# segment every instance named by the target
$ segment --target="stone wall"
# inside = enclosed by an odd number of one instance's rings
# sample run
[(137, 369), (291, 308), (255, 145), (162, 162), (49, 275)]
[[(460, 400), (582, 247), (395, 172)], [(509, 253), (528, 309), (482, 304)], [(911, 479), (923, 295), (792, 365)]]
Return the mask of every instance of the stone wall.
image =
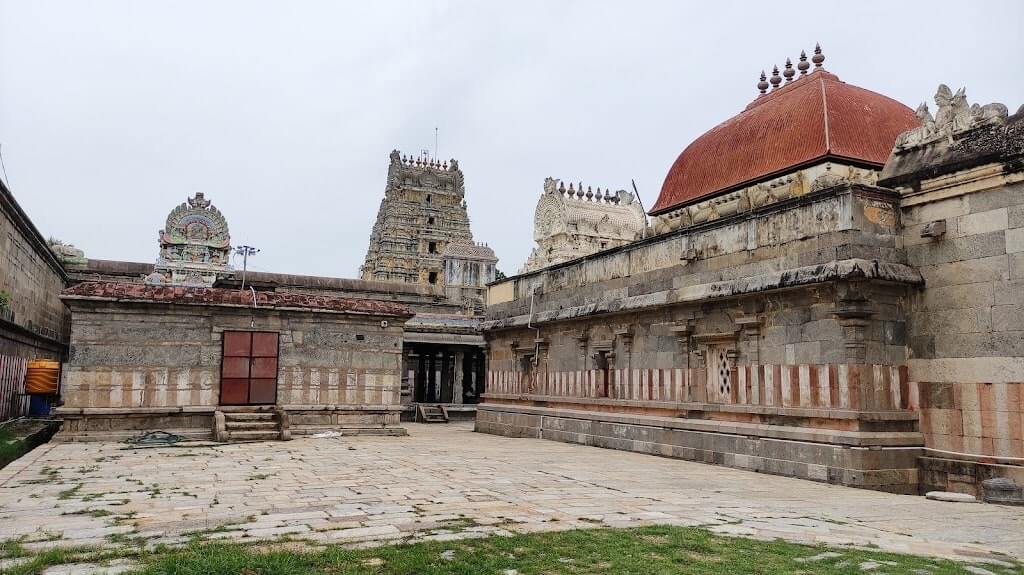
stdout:
[(45, 358), (58, 359), (65, 353), (68, 328), (68, 317), (59, 297), (66, 277), (62, 267), (47, 245), (46, 241), (17, 203), (10, 191), (0, 181), (0, 266), (4, 271), (0, 276), (0, 291), (8, 294), (10, 302), (9, 309), (0, 311), (0, 354), (29, 358)]
[[(904, 208), (908, 260), (920, 268), (928, 287), (910, 300), (910, 372), (921, 390), (922, 428), (932, 449), (990, 456), (1024, 458), (1024, 405), (1020, 390), (1024, 387), (1024, 182)], [(936, 220), (946, 223), (946, 234), (940, 238), (921, 237), (922, 227)]]
[(274, 310), (78, 300), (69, 302), (73, 317), (70, 359), (63, 373), (64, 406), (58, 411), (67, 419), (60, 436), (66, 438), (90, 434), (118, 435), (136, 429), (168, 426), (202, 436), (212, 431), (212, 413), (219, 405), (222, 333), (227, 330), (280, 332), (277, 404), (289, 412), (294, 433), (324, 428), (380, 428), (397, 426), (400, 407), (400, 378), (403, 319), (388, 317), (386, 328), (379, 317), (291, 310)]
[[(934, 489), (948, 489), (976, 493), (981, 480), (996, 476), (1011, 477), (1024, 484), (1024, 203), (1024, 110), (1008, 118), (1004, 105), (968, 106), (963, 98), (937, 98), (939, 112), (933, 121), (925, 108), (923, 128), (907, 133), (887, 164), (879, 182), (901, 193), (902, 238), (908, 263), (919, 269), (927, 285), (908, 300), (909, 313), (907, 326), (909, 379), (920, 391), (921, 427), (926, 439), (927, 457), (922, 459), (922, 485)], [(941, 85), (939, 95), (950, 90)]]

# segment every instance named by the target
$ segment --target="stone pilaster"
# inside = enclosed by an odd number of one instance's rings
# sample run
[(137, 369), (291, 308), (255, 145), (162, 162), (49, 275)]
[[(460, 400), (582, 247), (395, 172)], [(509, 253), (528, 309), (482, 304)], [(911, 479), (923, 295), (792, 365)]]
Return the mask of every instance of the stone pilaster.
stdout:
[(850, 363), (864, 363), (867, 359), (867, 333), (871, 316), (876, 312), (872, 309), (871, 302), (864, 296), (860, 282), (844, 282), (839, 285), (835, 314), (839, 321), (843, 334), (846, 360)]

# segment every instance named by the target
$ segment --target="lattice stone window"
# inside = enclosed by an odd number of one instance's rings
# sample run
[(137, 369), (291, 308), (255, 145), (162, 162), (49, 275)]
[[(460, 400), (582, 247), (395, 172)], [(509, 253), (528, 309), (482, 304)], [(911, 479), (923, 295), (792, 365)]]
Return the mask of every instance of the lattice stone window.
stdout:
[(731, 379), (733, 362), (731, 349), (725, 345), (709, 345), (706, 353), (707, 379), (709, 389), (717, 391), (720, 398), (725, 399), (731, 397), (733, 383)]

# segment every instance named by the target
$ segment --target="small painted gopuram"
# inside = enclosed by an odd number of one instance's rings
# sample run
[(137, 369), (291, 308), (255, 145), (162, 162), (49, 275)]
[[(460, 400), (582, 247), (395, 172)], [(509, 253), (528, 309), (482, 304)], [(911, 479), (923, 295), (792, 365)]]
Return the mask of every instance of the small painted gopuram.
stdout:
[[(746, 108), (688, 144), (671, 167), (651, 213), (654, 235), (564, 261), (541, 260), (536, 252), (522, 274), (491, 284), (484, 331), (489, 351), (487, 391), (478, 410), (476, 430), (511, 436), (535, 437), (675, 457), (852, 486), (907, 493), (937, 489), (980, 493), (983, 480), (999, 477), (1024, 482), (1024, 108), (1011, 117), (1003, 104), (968, 105), (964, 91), (938, 90), (934, 117), (924, 104), (915, 111), (891, 98), (844, 82), (823, 67), (824, 54), (818, 49), (760, 78), (757, 95)], [(575, 223), (569, 211), (536, 219), (538, 243)]]
[(146, 276), (146, 283), (157, 285), (165, 284), (210, 287), (220, 278), (227, 276), (231, 271), (230, 258), (232, 249), (227, 221), (219, 210), (206, 200), (203, 193), (197, 193), (171, 211), (167, 218), (165, 227), (159, 231), (159, 255), (153, 273)]

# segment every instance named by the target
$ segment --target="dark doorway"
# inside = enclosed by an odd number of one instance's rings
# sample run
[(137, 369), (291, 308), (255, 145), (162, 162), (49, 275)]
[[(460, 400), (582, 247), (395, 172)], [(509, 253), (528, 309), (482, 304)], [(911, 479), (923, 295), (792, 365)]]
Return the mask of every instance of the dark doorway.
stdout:
[(408, 370), (413, 401), (419, 403), (454, 403), (473, 404), (478, 403), (484, 390), (485, 370), (485, 354), (481, 349), (469, 346), (455, 346), (411, 344), (408, 359)]
[(222, 366), (220, 396), (220, 405), (268, 405), (276, 403), (279, 347), (278, 332), (256, 332), (224, 331), (222, 343)]
[(608, 351), (599, 351), (594, 354), (595, 363), (599, 374), (600, 380), (597, 386), (597, 391), (598, 397), (609, 397), (609, 379), (610, 373), (608, 357)]

